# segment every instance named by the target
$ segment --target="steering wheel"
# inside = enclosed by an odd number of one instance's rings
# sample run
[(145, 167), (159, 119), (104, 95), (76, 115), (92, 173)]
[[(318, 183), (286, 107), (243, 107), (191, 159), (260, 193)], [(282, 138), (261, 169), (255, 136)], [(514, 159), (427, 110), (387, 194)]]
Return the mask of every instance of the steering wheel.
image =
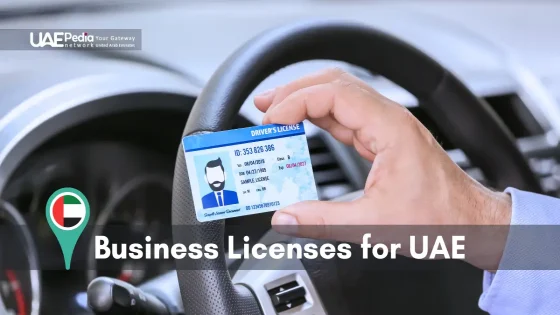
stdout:
[[(229, 57), (214, 74), (197, 99), (184, 130), (183, 136), (220, 131), (230, 127), (242, 104), (258, 84), (274, 72), (296, 62), (317, 59), (326, 59), (347, 62), (384, 76), (409, 91), (418, 99), (421, 106), (455, 145), (464, 151), (474, 165), (478, 165), (490, 181), (500, 188), (511, 186), (530, 191), (541, 192), (540, 185), (524, 157), (518, 149), (512, 136), (488, 105), (472, 94), (458, 78), (431, 58), (408, 44), (390, 35), (360, 24), (326, 21), (316, 21), (286, 26), (271, 30), (251, 40)], [(172, 218), (174, 243), (216, 243), (219, 247), (219, 258), (211, 260), (177, 260), (178, 277), (182, 299), (186, 314), (262, 314), (259, 303), (247, 287), (233, 284), (227, 269), (224, 251), (224, 220), (200, 223), (196, 218), (183, 149), (180, 147), (177, 155), (173, 186)]]

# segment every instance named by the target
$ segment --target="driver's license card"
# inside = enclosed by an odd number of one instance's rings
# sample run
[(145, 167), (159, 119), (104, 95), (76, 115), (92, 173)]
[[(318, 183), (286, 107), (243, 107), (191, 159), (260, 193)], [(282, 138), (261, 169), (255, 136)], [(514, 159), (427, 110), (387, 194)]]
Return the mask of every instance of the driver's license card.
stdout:
[(295, 125), (266, 125), (225, 131), (184, 137), (182, 141), (197, 219), (202, 222), (241, 216), (277, 210), (300, 201), (318, 199), (303, 122)]

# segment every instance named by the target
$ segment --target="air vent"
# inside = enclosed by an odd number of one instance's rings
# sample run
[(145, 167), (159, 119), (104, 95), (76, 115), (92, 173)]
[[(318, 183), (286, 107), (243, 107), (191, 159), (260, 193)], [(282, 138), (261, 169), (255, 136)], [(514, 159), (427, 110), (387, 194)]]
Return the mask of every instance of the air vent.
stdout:
[(319, 136), (308, 138), (308, 142), (314, 174), (315, 180), (318, 190), (319, 198), (323, 200), (332, 199), (350, 192), (354, 190), (345, 173), (338, 163), (337, 159), (329, 149), (323, 139)]
[[(517, 94), (511, 93), (507, 94), (503, 94), (485, 97), (483, 98), (493, 109), (513, 134), (517, 138), (522, 138), (544, 134), (543, 129)], [(434, 120), (427, 114), (423, 108), (416, 106), (414, 107), (409, 107), (410, 112), (428, 128), (445, 150), (455, 149), (456, 147), (446, 138), (444, 133), (439, 129)]]
[[(560, 194), (560, 178), (557, 164), (560, 159), (554, 158), (559, 155), (559, 149), (548, 141), (542, 127), (538, 122), (518, 95), (513, 93), (497, 95), (489, 96), (483, 98), (493, 109), (517, 139), (518, 146), (522, 152), (528, 159), (535, 173), (541, 177), (541, 181), (544, 191), (552, 195), (556, 195)], [(434, 122), (421, 107), (416, 106), (408, 108), (414, 116), (418, 118), (432, 133), (447, 151), (451, 158), (472, 177), (477, 180), (486, 185), (490, 184), (485, 179), (484, 175), (480, 169), (470, 163), (464, 153), (453, 145), (444, 135)]]

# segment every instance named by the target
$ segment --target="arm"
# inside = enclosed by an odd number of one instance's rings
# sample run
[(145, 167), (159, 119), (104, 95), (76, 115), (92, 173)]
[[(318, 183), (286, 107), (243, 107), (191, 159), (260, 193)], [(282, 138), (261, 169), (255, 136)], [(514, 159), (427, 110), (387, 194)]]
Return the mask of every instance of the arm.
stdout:
[[(527, 233), (510, 233), (503, 254), (500, 269), (495, 273), (485, 271), (484, 275), (483, 292), (479, 302), (480, 308), (494, 315), (507, 314), (530, 314), (534, 315), (545, 314), (560, 314), (560, 270), (506, 270), (515, 266), (515, 259), (523, 259), (524, 254), (533, 256), (525, 259), (526, 260), (537, 258), (542, 261), (557, 258), (558, 248), (557, 242), (542, 241), (538, 243), (548, 248), (542, 248), (536, 252), (529, 247), (535, 243), (526, 240), (527, 234), (522, 240), (520, 234), (532, 233), (534, 237), (544, 236), (548, 233), (557, 236), (556, 227), (538, 227), (534, 225), (541, 225), (560, 224), (560, 199), (551, 198), (510, 188), (506, 190), (512, 197), (512, 213), (511, 224), (515, 230), (515, 225), (523, 225)], [(531, 267), (522, 265), (518, 268), (525, 267)]]
[[(315, 238), (360, 243), (363, 235), (344, 229), (318, 228), (327, 226), (402, 226), (413, 225), (470, 227), (483, 226), (488, 235), (475, 232), (472, 245), (473, 253), (464, 260), (482, 270), (500, 270), (494, 275), (486, 272), (484, 292), (479, 306), (495, 315), (508, 314), (560, 314), (560, 271), (539, 271), (546, 269), (560, 269), (560, 234), (547, 243), (531, 234), (529, 238), (519, 237), (520, 231), (509, 225), (560, 224), (560, 200), (510, 189), (504, 193), (492, 191), (471, 178), (453, 162), (427, 129), (403, 107), (381, 95), (362, 81), (339, 70), (332, 70), (305, 77), (255, 97), (255, 106), (265, 113), (263, 123), (293, 124), (308, 119), (340, 141), (355, 148), (362, 157), (371, 161), (372, 166), (364, 188), (364, 195), (356, 200), (346, 202), (314, 201), (301, 202), (276, 212), (272, 220), (273, 228), (282, 233), (307, 238)], [(385, 243), (388, 236), (392, 242), (407, 243), (408, 235), (376, 233), (371, 239), (371, 243)], [(520, 271), (508, 270), (521, 265)]]

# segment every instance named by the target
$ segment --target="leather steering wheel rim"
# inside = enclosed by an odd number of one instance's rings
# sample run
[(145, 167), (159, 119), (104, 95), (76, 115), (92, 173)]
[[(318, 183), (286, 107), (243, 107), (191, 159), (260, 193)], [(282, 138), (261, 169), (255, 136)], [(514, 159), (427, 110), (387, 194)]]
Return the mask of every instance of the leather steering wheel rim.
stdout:
[[(227, 59), (214, 74), (196, 101), (182, 136), (225, 130), (231, 126), (242, 104), (258, 84), (274, 72), (296, 62), (317, 59), (327, 59), (348, 62), (384, 76), (410, 92), (418, 99), (420, 104), (452, 142), (464, 151), (474, 165), (479, 166), (489, 180), (499, 188), (511, 186), (530, 191), (541, 192), (540, 184), (524, 157), (517, 147), (513, 137), (489, 106), (475, 96), (451, 73), (427, 55), (408, 44), (388, 34), (361, 24), (333, 21), (315, 21), (285, 26), (268, 31), (246, 43)], [(173, 186), (172, 218), (174, 242), (187, 244), (194, 243), (216, 243), (219, 247), (218, 259), (180, 260), (176, 262), (182, 299), (186, 314), (261, 314), (260, 306), (248, 288), (233, 284), (226, 265), (224, 250), (224, 220), (201, 223), (196, 218), (183, 150), (181, 146), (177, 154)]]

